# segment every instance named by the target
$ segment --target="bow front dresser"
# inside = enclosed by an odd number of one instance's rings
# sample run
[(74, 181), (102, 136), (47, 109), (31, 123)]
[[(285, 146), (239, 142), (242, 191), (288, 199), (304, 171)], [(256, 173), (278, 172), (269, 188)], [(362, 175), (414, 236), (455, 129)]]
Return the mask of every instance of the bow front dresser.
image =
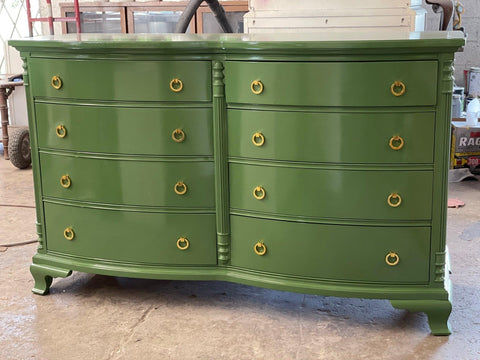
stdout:
[(73, 271), (119, 276), (160, 279), (225, 280), (275, 289), (335, 296), (389, 299), (394, 307), (427, 313), (432, 334), (449, 335), (448, 319), (450, 312), (446, 246), (446, 209), (453, 53), (464, 45), (463, 34), (453, 32), (365, 35), (183, 35), (66, 35), (10, 41), (21, 53), (24, 63), (35, 190), (39, 246), (31, 266), (35, 294), (47, 294), (53, 278), (69, 276)]

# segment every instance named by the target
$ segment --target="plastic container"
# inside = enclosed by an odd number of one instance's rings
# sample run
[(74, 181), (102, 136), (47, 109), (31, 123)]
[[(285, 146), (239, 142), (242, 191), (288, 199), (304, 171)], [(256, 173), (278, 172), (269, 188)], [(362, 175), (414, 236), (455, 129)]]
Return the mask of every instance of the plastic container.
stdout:
[(461, 118), (462, 108), (461, 96), (456, 94), (453, 94), (452, 99), (452, 118)]
[(467, 108), (466, 125), (469, 126), (477, 126), (478, 122), (478, 118), (480, 115), (480, 102), (478, 98), (474, 98), (468, 105)]

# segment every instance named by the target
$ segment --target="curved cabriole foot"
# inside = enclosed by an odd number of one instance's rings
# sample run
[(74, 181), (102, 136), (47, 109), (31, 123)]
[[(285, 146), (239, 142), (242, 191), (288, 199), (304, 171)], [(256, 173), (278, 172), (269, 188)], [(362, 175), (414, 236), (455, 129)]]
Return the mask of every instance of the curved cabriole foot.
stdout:
[(53, 267), (35, 264), (30, 265), (30, 270), (35, 282), (34, 288), (32, 290), (33, 293), (40, 295), (44, 295), (48, 294), (51, 285), (54, 277), (60, 277), (64, 278), (71, 275), (72, 271)]
[(433, 335), (451, 335), (451, 330), (448, 321), (452, 308), (451, 302), (448, 300), (391, 300), (390, 302), (394, 308), (401, 309), (405, 309), (411, 312), (423, 312), (427, 315), (430, 328)]

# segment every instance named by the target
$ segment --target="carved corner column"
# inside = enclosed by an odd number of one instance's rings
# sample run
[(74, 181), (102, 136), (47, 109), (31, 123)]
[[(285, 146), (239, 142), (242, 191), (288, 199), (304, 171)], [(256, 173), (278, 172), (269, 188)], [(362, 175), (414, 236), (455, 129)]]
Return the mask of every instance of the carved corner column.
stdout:
[[(41, 182), (40, 180), (39, 157), (37, 151), (32, 151), (32, 163), (35, 191), (36, 215), (37, 219), (36, 224), (36, 230), (38, 237), (38, 253), (46, 253), (43, 223), (43, 219), (42, 192), (40, 187)], [(21, 53), (21, 58), (23, 62), (22, 66), (23, 68), (23, 79), (27, 101), (27, 107), (30, 136), (30, 140), (31, 148), (33, 149), (37, 148), (36, 124), (34, 110), (34, 105), (31, 94), (30, 83), (28, 68), (28, 59), (25, 54)]]
[(215, 172), (216, 219), (217, 233), (217, 257), (219, 265), (225, 265), (229, 263), (230, 259), (230, 229), (229, 206), (229, 194), (227, 144), (227, 134), (226, 105), (224, 81), (224, 67), (222, 61), (213, 61), (213, 122), (214, 144)]

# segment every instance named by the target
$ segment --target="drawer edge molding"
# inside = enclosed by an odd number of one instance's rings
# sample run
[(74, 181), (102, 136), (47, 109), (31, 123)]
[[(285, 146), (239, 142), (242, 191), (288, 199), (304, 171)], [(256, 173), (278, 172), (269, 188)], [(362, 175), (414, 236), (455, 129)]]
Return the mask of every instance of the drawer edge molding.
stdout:
[(407, 163), (409, 164), (373, 164), (367, 163), (363, 164), (343, 163), (321, 163), (290, 161), (277, 160), (273, 159), (269, 160), (258, 158), (230, 157), (229, 158), (228, 162), (232, 164), (238, 164), (258, 166), (284, 167), (287, 168), (312, 169), (337, 170), (349, 170), (353, 171), (357, 170), (378, 171), (396, 170), (413, 171), (434, 171), (435, 167), (433, 163), (417, 164)]
[(336, 218), (327, 218), (313, 217), (289, 215), (246, 210), (231, 208), (229, 213), (232, 215), (242, 216), (252, 218), (259, 218), (273, 220), (298, 222), (315, 224), (336, 225), (368, 226), (389, 227), (395, 226), (404, 227), (431, 227), (432, 224), (430, 220), (382, 220), (360, 219)]
[(146, 155), (126, 154), (104, 153), (99, 153), (81, 152), (66, 150), (50, 149), (40, 148), (38, 152), (40, 155), (43, 154), (63, 156), (67, 157), (91, 159), (113, 160), (130, 161), (157, 162), (198, 162), (207, 162), (214, 163), (214, 157), (209, 155), (183, 156), (162, 156)]
[[(448, 296), (443, 288), (427, 288), (423, 285), (411, 284), (412, 285), (367, 284), (348, 282), (311, 280), (307, 278), (290, 277), (258, 272), (230, 266), (222, 267), (208, 265), (186, 266), (178, 266), (144, 265), (120, 262), (105, 261), (101, 263), (93, 260), (53, 253), (43, 254), (38, 253), (33, 258), (33, 265), (43, 274), (44, 272), (55, 277), (65, 277), (70, 275), (72, 271), (90, 272), (94, 270), (96, 274), (103, 275), (152, 279), (191, 280), (211, 280), (228, 281), (247, 285), (264, 287), (277, 290), (328, 296), (357, 297), (375, 299), (402, 299), (409, 298), (423, 300), (447, 300)], [(50, 272), (58, 269), (58, 275)]]
[(115, 100), (77, 99), (67, 99), (39, 96), (34, 96), (35, 104), (69, 105), (86, 106), (118, 107), (139, 108), (154, 108), (167, 109), (172, 108), (203, 109), (211, 109), (213, 106), (212, 102), (185, 102), (180, 103), (161, 101), (119, 101)]
[(216, 214), (215, 208), (198, 208), (190, 207), (186, 208), (178, 207), (163, 207), (141, 206), (127, 205), (113, 204), (79, 201), (43, 196), (43, 202), (49, 204), (53, 204), (69, 206), (82, 208), (86, 208), (102, 210), (109, 210), (129, 212), (163, 213), (182, 214)]

